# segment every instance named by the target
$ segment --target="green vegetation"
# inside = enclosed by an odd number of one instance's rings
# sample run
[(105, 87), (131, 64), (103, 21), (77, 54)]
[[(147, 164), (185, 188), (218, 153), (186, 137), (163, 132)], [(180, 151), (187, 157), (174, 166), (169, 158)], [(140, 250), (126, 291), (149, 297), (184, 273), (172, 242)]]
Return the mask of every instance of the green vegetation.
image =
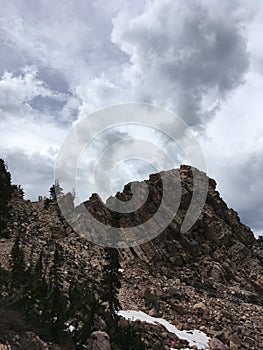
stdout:
[(102, 320), (106, 326), (106, 330), (110, 336), (112, 348), (114, 350), (147, 350), (134, 324), (119, 319), (117, 312), (121, 308), (118, 296), (121, 283), (121, 276), (118, 250), (113, 248), (105, 248), (106, 261), (104, 265), (100, 282), (94, 283), (90, 278), (80, 281), (73, 277), (69, 285), (65, 286), (64, 279), (65, 274), (64, 255), (63, 247), (59, 243), (54, 244), (52, 250), (47, 253), (41, 250), (37, 259), (30, 258), (30, 265), (25, 263), (25, 254), (21, 237), (17, 236), (12, 247), (10, 262), (10, 272), (0, 268), (0, 309), (3, 317), (16, 314), (10, 329), (30, 330), (45, 340), (60, 344), (65, 349), (82, 349), (93, 331), (99, 329), (99, 325)]
[(51, 186), (49, 193), (50, 191), (50, 199), (52, 200), (56, 200), (60, 198), (64, 195), (63, 190), (64, 189), (60, 186), (59, 181), (60, 180), (55, 180), (55, 184)]
[[(75, 276), (70, 276), (66, 268), (65, 255), (62, 245), (50, 239), (48, 249), (39, 250), (37, 258), (33, 246), (30, 253), (25, 249), (28, 245), (22, 232), (15, 237), (11, 251), (9, 265), (11, 269), (7, 270), (0, 266), (0, 310), (1, 314), (0, 327), (0, 338), (8, 340), (15, 333), (30, 331), (34, 333), (44, 340), (60, 344), (63, 349), (83, 349), (87, 344), (87, 340), (93, 331), (101, 329), (101, 323), (110, 336), (112, 350), (147, 350), (134, 324), (120, 319), (117, 313), (121, 308), (119, 297), (119, 290), (121, 286), (121, 268), (118, 249), (112, 248), (105, 248), (105, 263), (99, 280), (94, 280), (89, 276), (83, 276), (79, 279)], [(11, 184), (11, 176), (3, 160), (0, 159), (0, 236), (7, 238), (6, 229), (9, 218), (9, 207), (12, 194), (15, 189), (18, 197), (23, 197), (23, 189)], [(66, 200), (70, 208), (74, 205), (74, 193), (64, 195), (60, 185), (58, 181), (50, 187), (50, 198), (45, 200), (44, 207), (48, 211), (50, 203), (58, 208), (57, 200)], [(113, 213), (112, 221), (115, 228), (119, 226), (119, 214)], [(23, 340), (21, 348), (31, 348), (30, 341)], [(149, 301), (155, 306), (156, 299)], [(154, 349), (163, 349), (155, 345)], [(57, 209), (60, 216), (59, 208)]]
[(120, 270), (121, 266), (119, 262), (119, 254), (117, 248), (105, 248), (106, 259), (106, 263), (103, 269), (103, 275), (101, 285), (101, 300), (106, 303), (105, 309), (107, 316), (108, 322), (111, 327), (116, 327), (118, 324), (118, 317), (117, 313), (121, 308), (118, 297), (119, 290), (121, 286), (120, 277), (121, 279), (121, 274)]
[(13, 188), (11, 184), (11, 175), (9, 171), (8, 173), (7, 167), (3, 159), (0, 159), (0, 212), (0, 236), (3, 237), (8, 237), (8, 235), (6, 232), (6, 228), (9, 216), (9, 204), (13, 190)]
[(11, 258), (10, 263), (11, 267), (12, 283), (13, 286), (21, 285), (25, 282), (27, 278), (25, 266), (25, 261), (23, 249), (20, 246), (20, 238), (18, 235), (15, 240), (15, 242), (11, 251)]

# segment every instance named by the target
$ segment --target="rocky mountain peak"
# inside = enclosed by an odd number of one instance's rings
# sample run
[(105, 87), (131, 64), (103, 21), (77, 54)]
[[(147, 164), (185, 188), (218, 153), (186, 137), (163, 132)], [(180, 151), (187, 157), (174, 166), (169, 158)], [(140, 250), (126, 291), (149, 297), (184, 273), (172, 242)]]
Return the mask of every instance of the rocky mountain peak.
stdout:
[[(177, 212), (167, 226), (159, 235), (139, 245), (118, 249), (122, 268), (122, 286), (120, 292), (120, 299), (123, 310), (141, 310), (152, 316), (161, 317), (175, 325), (179, 330), (199, 329), (205, 331), (211, 338), (210, 349), (263, 349), (263, 339), (261, 329), (263, 321), (263, 251), (262, 246), (247, 226), (242, 224), (237, 213), (224, 202), (216, 188), (216, 181), (208, 178), (204, 173), (184, 164), (178, 169), (150, 175), (148, 180), (128, 183), (116, 196), (108, 199), (105, 205), (98, 194), (93, 194), (83, 205), (98, 221), (120, 228), (125, 235), (125, 229), (146, 222), (157, 212), (162, 202), (163, 180), (170, 186), (174, 177), (178, 177), (182, 194)], [(19, 191), (14, 191), (10, 205), (10, 217), (7, 228), (9, 238), (0, 239), (0, 260), (2, 268), (9, 269), (10, 254), (16, 235), (20, 235), (27, 262), (31, 260), (36, 261), (41, 251), (48, 257), (58, 242), (63, 248), (65, 254), (62, 271), (64, 287), (66, 291), (73, 278), (82, 281), (87, 275), (94, 285), (99, 281), (105, 257), (103, 247), (88, 241), (76, 233), (62, 215), (56, 203), (51, 203), (46, 207), (43, 201), (37, 202), (25, 201)], [(196, 222), (187, 232), (181, 233), (181, 227), (190, 205), (197, 176), (207, 178), (208, 188), (205, 204)], [(146, 342), (161, 342), (165, 344), (171, 335), (164, 328), (154, 332), (154, 326), (139, 324)], [(82, 217), (83, 206), (68, 209), (74, 212), (73, 224), (86, 225)], [(121, 203), (126, 204), (134, 199), (133, 208), (138, 208), (133, 212), (115, 213)], [(165, 204), (168, 208), (179, 194), (171, 187), (169, 200)], [(94, 227), (85, 225), (85, 230), (90, 233)], [(145, 197), (144, 205), (138, 206)]]

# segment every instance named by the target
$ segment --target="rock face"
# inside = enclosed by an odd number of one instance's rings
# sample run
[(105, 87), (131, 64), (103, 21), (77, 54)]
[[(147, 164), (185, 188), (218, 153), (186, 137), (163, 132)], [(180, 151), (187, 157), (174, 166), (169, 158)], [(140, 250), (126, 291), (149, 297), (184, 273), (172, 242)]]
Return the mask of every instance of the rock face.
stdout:
[(88, 350), (111, 350), (110, 343), (109, 335), (105, 332), (97, 331), (92, 333), (88, 344)]
[[(241, 223), (237, 213), (228, 207), (216, 189), (216, 182), (212, 179), (208, 179), (209, 185), (206, 202), (201, 213), (193, 227), (185, 233), (181, 233), (180, 228), (188, 209), (192, 197), (194, 185), (192, 169), (188, 166), (183, 166), (178, 170), (165, 171), (162, 175), (168, 178), (179, 174), (181, 182), (182, 194), (180, 206), (174, 218), (161, 234), (148, 242), (131, 248), (119, 249), (123, 271), (122, 287), (120, 293), (122, 308), (140, 310), (165, 319), (180, 329), (199, 329), (211, 336), (210, 349), (263, 349), (263, 251), (262, 247), (249, 228)], [(48, 255), (57, 240), (63, 247), (66, 255), (65, 260), (64, 282), (66, 287), (73, 276), (80, 279), (88, 275), (96, 282), (99, 278), (104, 259), (103, 247), (91, 243), (76, 234), (59, 213), (54, 204), (45, 210), (43, 202), (30, 202), (14, 195), (11, 207), (11, 218), (8, 228), (11, 239), (0, 239), (0, 263), (4, 268), (8, 268), (9, 255), (16, 233), (22, 233), (22, 243), (26, 250), (26, 257), (36, 260), (41, 248)], [(123, 228), (137, 225), (144, 222), (158, 210), (162, 197), (162, 190), (159, 174), (153, 174), (145, 182), (149, 188), (149, 195), (144, 206), (133, 215), (123, 214), (118, 217), (116, 225)], [(103, 222), (112, 223), (113, 219), (112, 213), (105, 207), (98, 195), (93, 195), (84, 205), (97, 218)], [(146, 343), (151, 340), (166, 344), (171, 337), (165, 330), (153, 331), (154, 326), (139, 325)], [(92, 349), (104, 349), (101, 344), (96, 348), (97, 340), (109, 347), (109, 342), (104, 332), (98, 332), (95, 338), (91, 339)], [(123, 191), (115, 196), (123, 201), (131, 200), (132, 196), (132, 183), (125, 186)], [(79, 226), (86, 224), (82, 222), (81, 211), (78, 206), (75, 210)], [(87, 227), (86, 231), (92, 231), (92, 227)], [(200, 172), (200, 177), (206, 175)]]
[(0, 344), (0, 350), (11, 350), (11, 347), (8, 345)]

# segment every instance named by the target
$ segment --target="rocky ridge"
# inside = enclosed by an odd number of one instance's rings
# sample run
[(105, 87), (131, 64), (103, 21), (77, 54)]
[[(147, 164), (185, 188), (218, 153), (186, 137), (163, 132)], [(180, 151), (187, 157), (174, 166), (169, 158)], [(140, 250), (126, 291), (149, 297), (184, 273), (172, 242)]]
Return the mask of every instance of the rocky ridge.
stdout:
[[(205, 206), (195, 225), (185, 234), (180, 233), (180, 226), (189, 206), (193, 189), (193, 174), (190, 166), (181, 166), (179, 171), (182, 188), (181, 204), (175, 217), (168, 227), (156, 238), (139, 246), (119, 250), (123, 272), (122, 286), (120, 296), (123, 309), (141, 310), (153, 316), (161, 317), (174, 324), (180, 329), (199, 329), (211, 336), (210, 349), (263, 349), (263, 338), (261, 329), (263, 322), (263, 251), (250, 229), (241, 223), (237, 213), (233, 209), (229, 209), (216, 189), (216, 182), (209, 178), (209, 189)], [(48, 254), (52, 254), (52, 246), (58, 240), (65, 250), (64, 275), (65, 289), (72, 277), (77, 276), (80, 280), (85, 275), (96, 281), (99, 277), (104, 260), (103, 247), (93, 244), (76, 234), (59, 213), (56, 205), (52, 205), (46, 210), (43, 202), (32, 202), (23, 200), (20, 196), (14, 194), (11, 207), (11, 218), (8, 229), (12, 238), (0, 240), (0, 262), (3, 267), (9, 268), (10, 251), (16, 234), (22, 234), (22, 242), (29, 259), (33, 249), (33, 259), (36, 259), (42, 247)], [(150, 189), (150, 195), (144, 208), (135, 215), (118, 217), (118, 226), (123, 227), (145, 220), (156, 211), (161, 200), (160, 174), (152, 174), (146, 182)], [(93, 195), (84, 205), (96, 218), (111, 223), (112, 215), (104, 206), (98, 195)], [(146, 341), (160, 341), (166, 344), (172, 336), (164, 329), (155, 332), (153, 326), (140, 324)], [(127, 201), (132, 197), (131, 184), (127, 184), (116, 196), (123, 201)], [(81, 225), (81, 213), (78, 206), (75, 210)], [(168, 178), (176, 170), (164, 173)], [(47, 345), (47, 349), (52, 349), (52, 345)]]

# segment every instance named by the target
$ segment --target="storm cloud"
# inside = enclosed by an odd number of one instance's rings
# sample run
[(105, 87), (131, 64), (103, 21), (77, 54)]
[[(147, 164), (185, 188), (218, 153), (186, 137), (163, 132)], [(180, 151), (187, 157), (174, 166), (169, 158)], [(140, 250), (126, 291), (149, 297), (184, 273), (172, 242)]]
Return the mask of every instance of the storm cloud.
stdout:
[[(112, 3), (99, 0), (89, 1), (84, 0), (56, 2), (49, 0), (34, 1), (30, 0), (4, 0), (1, 8), (0, 21), (0, 138), (1, 156), (7, 160), (15, 182), (20, 183), (24, 187), (27, 198), (36, 199), (38, 195), (47, 195), (51, 182), (57, 152), (70, 129), (89, 114), (108, 105), (137, 101), (155, 104), (176, 114), (192, 128), (202, 146), (208, 169), (208, 174), (216, 178), (220, 190), (230, 206), (239, 211), (243, 221), (253, 227), (257, 233), (263, 231), (262, 212), (262, 194), (257, 188), (261, 188), (263, 143), (262, 103), (263, 79), (262, 71), (263, 53), (262, 35), (263, 29), (263, 2), (249, 2), (245, 0), (192, 0), (186, 1), (158, 0), (133, 1), (117, 0)], [(114, 189), (128, 179), (147, 178), (152, 165), (129, 161), (117, 169), (111, 183)], [(137, 137), (117, 128), (115, 132), (105, 133), (104, 138), (93, 147), (94, 155), (114, 142)], [(101, 169), (98, 183), (104, 186), (104, 174)], [(163, 140), (169, 152), (173, 152), (173, 146)], [(113, 162), (118, 151), (117, 147), (108, 162)], [(152, 134), (152, 143), (156, 142), (158, 135)], [(176, 129), (176, 123), (170, 122), (171, 130)], [(180, 162), (188, 162), (180, 157)]]
[(247, 14), (241, 12), (236, 2), (192, 1), (183, 2), (179, 1), (166, 0), (161, 2), (149, 2), (142, 14), (132, 17), (128, 10), (120, 13), (113, 21), (114, 25), (111, 39), (130, 57), (123, 70), (123, 76), (131, 85), (138, 100), (156, 104), (171, 109), (191, 126), (199, 128), (207, 123), (226, 96), (241, 83), (249, 66), (249, 54), (247, 50), (247, 41), (244, 34), (244, 27), (248, 21)]

